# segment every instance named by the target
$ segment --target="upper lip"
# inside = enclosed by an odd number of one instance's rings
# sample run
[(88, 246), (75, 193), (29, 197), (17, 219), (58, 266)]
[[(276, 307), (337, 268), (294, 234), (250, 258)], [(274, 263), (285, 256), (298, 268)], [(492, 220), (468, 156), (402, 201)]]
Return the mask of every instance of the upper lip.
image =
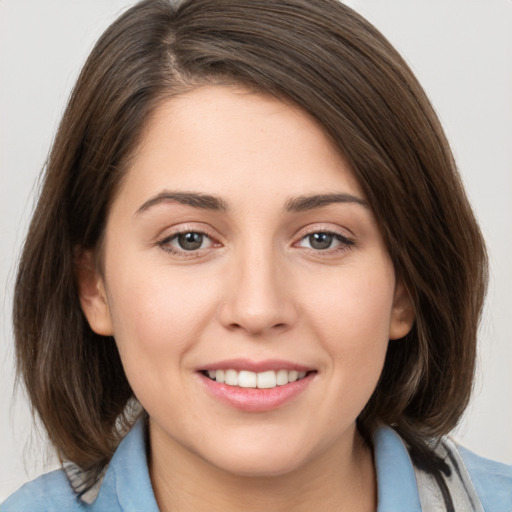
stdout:
[(300, 364), (284, 360), (273, 359), (269, 360), (254, 361), (249, 359), (238, 358), (219, 361), (200, 367), (200, 371), (224, 370), (233, 369), (239, 371), (243, 370), (250, 371), (257, 373), (272, 370), (276, 371), (283, 370), (304, 372), (313, 371), (314, 368)]

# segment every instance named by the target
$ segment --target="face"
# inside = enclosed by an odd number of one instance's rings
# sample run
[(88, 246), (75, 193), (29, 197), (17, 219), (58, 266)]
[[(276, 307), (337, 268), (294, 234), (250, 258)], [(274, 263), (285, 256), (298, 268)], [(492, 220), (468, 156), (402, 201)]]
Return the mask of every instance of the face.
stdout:
[(301, 110), (272, 98), (233, 88), (210, 85), (169, 100), (156, 112), (116, 196), (107, 221), (102, 272), (81, 280), (81, 301), (92, 328), (100, 334), (113, 334), (132, 390), (149, 414), (152, 448), (174, 453), (239, 475), (274, 475), (287, 473), (332, 453), (350, 451), (354, 442), (355, 420), (371, 396), (381, 372), (389, 339), (403, 337), (410, 328), (407, 295), (397, 280), (373, 214), (354, 175), (318, 124)]

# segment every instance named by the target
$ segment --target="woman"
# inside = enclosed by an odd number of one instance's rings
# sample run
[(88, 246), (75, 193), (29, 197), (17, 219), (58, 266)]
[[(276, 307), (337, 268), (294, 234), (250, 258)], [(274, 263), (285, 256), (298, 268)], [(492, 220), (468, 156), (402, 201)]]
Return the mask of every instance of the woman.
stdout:
[(149, 1), (140, 3), (119, 18), (100, 39), (83, 70), (62, 121), (47, 168), (44, 186), (27, 238), (17, 280), (14, 316), (19, 367), (32, 401), (62, 459), (64, 468), (34, 481), (7, 500), (1, 510), (232, 510), (506, 510), (512, 506), (512, 472), (508, 467), (480, 459), (442, 437), (454, 427), (467, 405), (473, 378), (476, 332), (486, 284), (486, 259), (484, 246), (439, 123), (419, 84), (398, 54), (372, 26), (337, 1), (274, 1), (194, 0), (185, 2)]

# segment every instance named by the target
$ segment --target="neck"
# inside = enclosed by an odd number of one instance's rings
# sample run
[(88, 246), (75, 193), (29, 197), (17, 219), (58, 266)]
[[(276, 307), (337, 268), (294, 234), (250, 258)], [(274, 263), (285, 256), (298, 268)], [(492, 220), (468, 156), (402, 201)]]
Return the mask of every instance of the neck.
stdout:
[(149, 456), (150, 476), (160, 512), (194, 512), (205, 510), (212, 512), (225, 512), (238, 511), (254, 512), (264, 510), (268, 512), (309, 512), (314, 509), (329, 512), (374, 512), (376, 508), (376, 479), (371, 451), (354, 428), (353, 440), (349, 450), (332, 449), (313, 458), (298, 468), (281, 475), (263, 476), (240, 476), (216, 467), (177, 443), (166, 445), (159, 440), (161, 432), (150, 429), (151, 445)]

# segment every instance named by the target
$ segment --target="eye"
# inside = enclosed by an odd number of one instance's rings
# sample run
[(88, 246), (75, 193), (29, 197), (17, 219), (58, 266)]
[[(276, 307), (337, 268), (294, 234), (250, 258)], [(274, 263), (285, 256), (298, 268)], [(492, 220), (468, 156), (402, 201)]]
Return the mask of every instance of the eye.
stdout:
[(212, 241), (209, 236), (203, 233), (194, 231), (188, 231), (175, 234), (167, 238), (160, 242), (161, 247), (169, 252), (192, 252), (212, 246)]
[(342, 246), (346, 247), (354, 244), (353, 242), (347, 238), (337, 233), (329, 232), (314, 232), (303, 237), (300, 241), (298, 246), (313, 249), (317, 251), (324, 251)]

